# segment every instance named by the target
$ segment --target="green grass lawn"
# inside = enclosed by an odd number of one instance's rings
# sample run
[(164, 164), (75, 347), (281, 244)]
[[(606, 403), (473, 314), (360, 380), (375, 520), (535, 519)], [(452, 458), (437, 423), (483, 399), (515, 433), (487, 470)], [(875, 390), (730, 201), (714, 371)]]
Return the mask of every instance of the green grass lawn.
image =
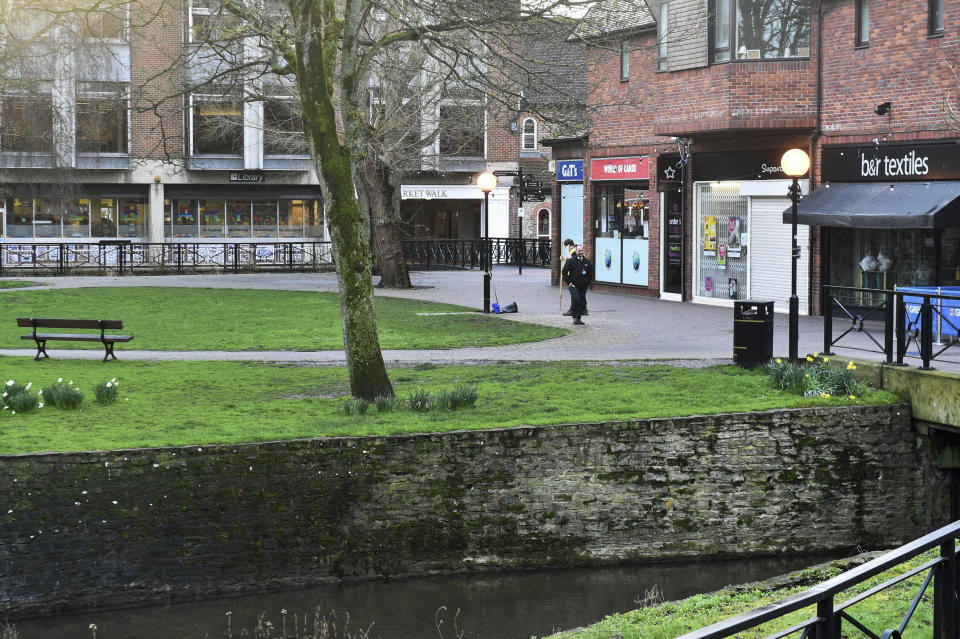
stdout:
[[(15, 317), (35, 317), (119, 319), (125, 322), (123, 332), (134, 335), (134, 340), (117, 349), (258, 351), (263, 350), (339, 350), (343, 348), (339, 299), (337, 294), (291, 291), (179, 288), (175, 287), (107, 287), (92, 288), (10, 291), (0, 294), (0, 316), (8, 319), (0, 324), (0, 348), (20, 348), (33, 344), (19, 339), (25, 332), (15, 326)], [(458, 347), (491, 346), (537, 341), (565, 335), (568, 330), (514, 321), (479, 313), (444, 315), (418, 315), (424, 313), (471, 311), (458, 306), (379, 296), (375, 301), (381, 349), (442, 349)], [(51, 342), (50, 349), (85, 348), (75, 342)]]
[(0, 280), (0, 289), (10, 289), (45, 285), (44, 283), (40, 282), (17, 280)]
[[(556, 635), (553, 639), (673, 639), (681, 635), (796, 594), (850, 569), (842, 562), (835, 562), (828, 568), (813, 567), (791, 574), (792, 581), (801, 585), (771, 590), (752, 589), (735, 586), (711, 593), (610, 616), (586, 629)], [(925, 576), (924, 572), (856, 604), (846, 611), (878, 635), (885, 629), (898, 628)], [(815, 608), (811, 607), (734, 635), (738, 639), (759, 639), (816, 616)], [(904, 634), (903, 639), (929, 639), (932, 635), (932, 585), (926, 592)], [(935, 550), (837, 595), (835, 606), (896, 575), (902, 574), (934, 558)], [(848, 622), (843, 623), (843, 637), (865, 637)], [(799, 638), (799, 632), (790, 636)]]
[[(576, 362), (470, 366), (423, 366), (389, 370), (398, 397), (405, 397), (422, 386), (432, 392), (462, 384), (477, 384), (480, 397), (475, 407), (453, 412), (414, 413), (409, 411), (379, 413), (373, 406), (365, 416), (344, 415), (343, 404), (349, 394), (347, 373), (343, 367), (310, 366), (228, 362), (156, 362), (69, 360), (35, 360), (24, 357), (0, 357), (0, 384), (9, 379), (39, 387), (52, 385), (59, 378), (76, 383), (87, 396), (80, 410), (68, 411), (47, 407), (28, 413), (0, 412), (0, 454), (247, 442), (328, 436), (354, 436), (472, 429), (721, 413), (791, 407), (851, 404), (850, 398), (805, 398), (775, 390), (763, 374), (730, 366), (688, 369), (659, 365), (592, 365)], [(115, 376), (120, 383), (120, 401), (103, 407), (95, 402), (92, 388)], [(876, 390), (854, 401), (866, 403), (887, 403), (900, 401), (889, 393)]]

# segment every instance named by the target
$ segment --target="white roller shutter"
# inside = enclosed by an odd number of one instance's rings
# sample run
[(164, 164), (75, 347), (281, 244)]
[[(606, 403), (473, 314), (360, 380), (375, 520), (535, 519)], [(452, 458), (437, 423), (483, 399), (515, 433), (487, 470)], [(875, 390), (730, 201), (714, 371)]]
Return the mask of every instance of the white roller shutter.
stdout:
[[(773, 300), (775, 312), (788, 313), (791, 291), (791, 253), (792, 249), (791, 226), (783, 223), (783, 211), (790, 206), (789, 198), (751, 197), (749, 237), (750, 265), (750, 298), (758, 301)], [(798, 243), (801, 249), (797, 267), (797, 293), (799, 300), (799, 313), (806, 316), (809, 312), (808, 289), (810, 256), (809, 251), (809, 226), (798, 225)]]

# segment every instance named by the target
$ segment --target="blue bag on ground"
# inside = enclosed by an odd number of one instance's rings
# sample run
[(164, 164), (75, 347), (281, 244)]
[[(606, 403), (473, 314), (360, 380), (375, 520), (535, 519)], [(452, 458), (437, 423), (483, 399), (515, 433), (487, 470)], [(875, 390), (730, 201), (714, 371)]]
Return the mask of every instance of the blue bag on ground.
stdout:
[(503, 313), (514, 313), (518, 312), (518, 308), (516, 302), (512, 302), (501, 307), (500, 312)]

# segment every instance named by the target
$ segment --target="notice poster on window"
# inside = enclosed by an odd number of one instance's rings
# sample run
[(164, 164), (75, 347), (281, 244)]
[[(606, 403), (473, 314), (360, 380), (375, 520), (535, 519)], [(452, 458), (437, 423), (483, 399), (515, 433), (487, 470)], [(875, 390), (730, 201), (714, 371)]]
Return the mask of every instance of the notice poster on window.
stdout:
[(740, 217), (732, 216), (729, 219), (729, 232), (727, 246), (727, 252), (729, 257), (738, 258), (741, 256), (742, 244), (742, 221)]
[(725, 270), (727, 266), (727, 246), (721, 243), (718, 247), (717, 262), (718, 269)]
[(703, 234), (703, 247), (704, 255), (711, 256), (716, 255), (717, 245), (717, 231), (716, 216), (711, 216), (704, 217)]
[(737, 299), (738, 293), (738, 283), (737, 278), (728, 278), (728, 294), (730, 299)]

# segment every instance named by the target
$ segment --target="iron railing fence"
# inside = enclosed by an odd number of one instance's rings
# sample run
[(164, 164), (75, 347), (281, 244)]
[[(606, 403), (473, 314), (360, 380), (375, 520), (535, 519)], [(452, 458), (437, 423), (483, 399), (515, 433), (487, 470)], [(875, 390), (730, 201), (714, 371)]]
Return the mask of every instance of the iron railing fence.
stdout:
[[(108, 240), (95, 243), (74, 243), (66, 242), (17, 244), (8, 240), (0, 244), (0, 275), (30, 275), (39, 276), (77, 274), (184, 273), (209, 271), (308, 270), (317, 271), (333, 269), (335, 265), (330, 241), (242, 241), (149, 243), (126, 240)], [(479, 268), (484, 240), (409, 240), (403, 242), (404, 254), (410, 266), (424, 268), (446, 267), (455, 268)], [(551, 258), (551, 242), (547, 239), (522, 239), (490, 238), (490, 248), (493, 264), (511, 264), (549, 267)]]
[[(404, 254), (408, 264), (425, 268), (451, 267), (456, 268), (480, 268), (484, 239), (462, 240), (432, 240), (407, 240), (403, 242)], [(550, 266), (552, 257), (551, 252), (551, 239), (489, 238), (491, 261), (494, 265)]]
[(954, 362), (943, 355), (953, 353), (949, 350), (957, 345), (960, 332), (960, 295), (928, 292), (933, 289), (873, 289), (842, 286), (824, 286), (823, 353), (832, 355), (834, 346), (882, 354), (886, 364), (903, 365), (906, 358), (920, 359), (922, 370), (929, 370), (934, 359)]
[[(932, 633), (922, 629), (922, 634), (937, 639), (958, 639), (957, 615), (958, 572), (956, 566), (956, 540), (960, 531), (959, 520), (798, 594), (683, 635), (676, 639), (723, 639), (808, 607), (817, 607), (814, 616), (781, 631), (769, 635), (764, 639), (781, 639), (794, 636), (804, 639), (838, 639), (862, 635), (871, 639), (899, 639), (913, 619), (915, 611), (932, 582), (933, 586), (933, 620), (918, 621), (914, 626), (930, 625)], [(916, 575), (924, 575), (923, 582), (897, 628), (871, 629), (855, 617), (850, 607)], [(874, 577), (903, 564), (929, 550), (939, 547), (938, 556), (918, 567), (908, 570), (840, 603), (836, 601), (838, 595)], [(844, 622), (853, 628), (844, 629)]]

